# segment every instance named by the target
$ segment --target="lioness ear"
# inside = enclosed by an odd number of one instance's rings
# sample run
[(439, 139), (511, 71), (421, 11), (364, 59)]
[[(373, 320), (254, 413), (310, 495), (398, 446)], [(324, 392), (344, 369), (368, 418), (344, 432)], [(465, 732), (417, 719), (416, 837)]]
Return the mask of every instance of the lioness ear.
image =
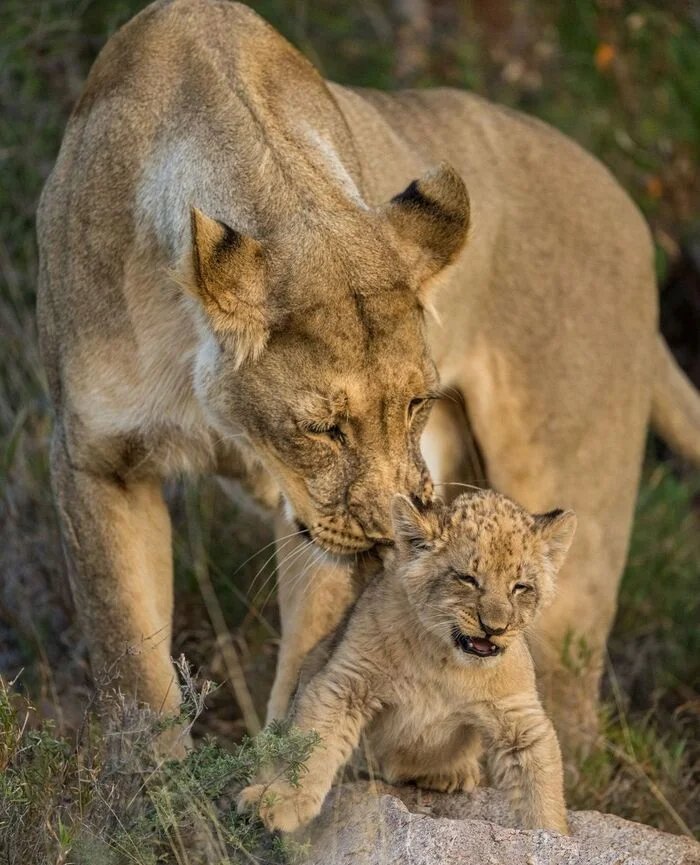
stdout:
[(557, 509), (547, 513), (535, 516), (535, 529), (545, 544), (545, 554), (552, 564), (555, 573), (559, 571), (564, 561), (573, 539), (577, 524), (577, 519), (573, 511)]
[(186, 287), (201, 303), (215, 332), (220, 337), (232, 344), (238, 366), (248, 359), (255, 359), (263, 349), (269, 336), (268, 314), (265, 289), (263, 247), (257, 240), (236, 231), (223, 223), (209, 217), (193, 206), (191, 212), (191, 229), (192, 241), (190, 271), (186, 276)]
[(435, 540), (439, 537), (441, 528), (438, 510), (436, 504), (422, 505), (416, 500), (412, 500), (406, 496), (398, 494), (393, 496), (391, 510), (394, 538), (396, 546), (400, 551), (411, 553), (431, 549)]
[(427, 295), (431, 278), (435, 276), (446, 266), (454, 260), (466, 242), (470, 221), (470, 201), (464, 182), (453, 168), (444, 162), (413, 182), (401, 193), (384, 206), (384, 211), (399, 236), (408, 243), (416, 258), (412, 264), (420, 285), (421, 301)]

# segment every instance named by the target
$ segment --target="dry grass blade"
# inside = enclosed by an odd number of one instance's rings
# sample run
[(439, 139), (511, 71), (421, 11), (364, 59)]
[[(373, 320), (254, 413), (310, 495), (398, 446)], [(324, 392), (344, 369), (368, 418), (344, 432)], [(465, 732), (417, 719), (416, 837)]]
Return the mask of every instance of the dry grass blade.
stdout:
[(209, 575), (208, 559), (200, 528), (199, 514), (196, 506), (196, 491), (189, 487), (186, 493), (186, 507), (189, 537), (195, 574), (210, 620), (215, 631), (231, 686), (239, 706), (249, 735), (254, 735), (262, 729), (245, 676), (243, 668), (230, 635), (221, 606)]

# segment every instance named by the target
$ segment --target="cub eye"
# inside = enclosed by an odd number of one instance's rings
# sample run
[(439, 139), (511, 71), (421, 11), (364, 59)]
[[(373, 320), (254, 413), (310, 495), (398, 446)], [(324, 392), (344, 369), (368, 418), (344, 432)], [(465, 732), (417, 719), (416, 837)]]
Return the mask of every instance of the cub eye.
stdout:
[(466, 584), (478, 588), (479, 584), (475, 577), (469, 574), (459, 573), (461, 572), (453, 571), (454, 575), (457, 579)]
[(327, 436), (339, 444), (345, 444), (347, 440), (346, 436), (338, 425), (332, 425), (324, 431)]
[(525, 584), (521, 583), (517, 583), (513, 588), (512, 593), (515, 594), (520, 594), (532, 591), (532, 586)]

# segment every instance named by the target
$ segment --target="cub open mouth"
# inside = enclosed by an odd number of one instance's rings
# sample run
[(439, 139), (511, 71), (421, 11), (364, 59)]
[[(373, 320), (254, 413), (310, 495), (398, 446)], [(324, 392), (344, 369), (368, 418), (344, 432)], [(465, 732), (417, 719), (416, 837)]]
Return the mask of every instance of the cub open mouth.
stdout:
[(452, 631), (452, 635), (454, 643), (460, 650), (466, 654), (471, 654), (483, 658), (497, 656), (501, 651), (501, 647), (494, 644), (486, 638), (482, 637), (471, 637), (463, 633), (459, 628), (455, 626)]

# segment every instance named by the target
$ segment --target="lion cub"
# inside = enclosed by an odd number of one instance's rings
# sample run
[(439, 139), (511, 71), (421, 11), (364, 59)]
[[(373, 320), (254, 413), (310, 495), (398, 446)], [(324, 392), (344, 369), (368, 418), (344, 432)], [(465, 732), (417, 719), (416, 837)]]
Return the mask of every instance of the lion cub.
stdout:
[(311, 753), (300, 787), (279, 780), (252, 785), (240, 793), (239, 809), (258, 808), (266, 827), (292, 831), (317, 815), (337, 773), (357, 747), (362, 733), (378, 772), (390, 783), (415, 782), (421, 787), (443, 791), (472, 790), (479, 781), (479, 758), (483, 746), (493, 784), (505, 790), (523, 827), (567, 831), (561, 756), (556, 734), (538, 699), (532, 662), (523, 631), (553, 598), (555, 577), (571, 543), (577, 520), (572, 512), (558, 510), (535, 517), (505, 497), (489, 490), (460, 495), (450, 507), (438, 502), (425, 508), (397, 495), (392, 505), (395, 545), (393, 560), (366, 588), (334, 634), (311, 653), (289, 716), (301, 729), (316, 729), (324, 742)]

